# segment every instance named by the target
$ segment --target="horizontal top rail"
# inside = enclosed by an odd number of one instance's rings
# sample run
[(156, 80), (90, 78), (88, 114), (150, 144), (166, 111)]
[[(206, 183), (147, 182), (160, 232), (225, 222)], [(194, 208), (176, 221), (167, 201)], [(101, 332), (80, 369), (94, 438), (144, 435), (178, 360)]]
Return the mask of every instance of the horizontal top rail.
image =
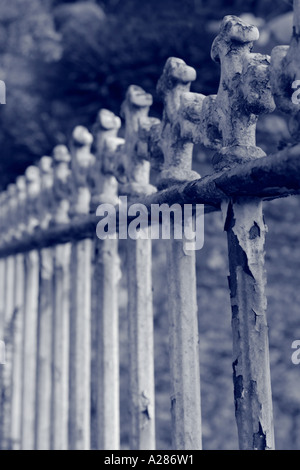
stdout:
[[(168, 188), (147, 196), (137, 198), (134, 202), (143, 204), (150, 214), (152, 204), (181, 204), (204, 204), (206, 213), (221, 210), (221, 203), (228, 198), (235, 198), (244, 196), (269, 200), (300, 194), (300, 144), (285, 149), (271, 156), (264, 157), (235, 167), (229, 170), (221, 171), (194, 181), (174, 185)], [(97, 222), (101, 219), (93, 214), (87, 214), (74, 219), (65, 224), (58, 224), (44, 230), (38, 227), (31, 235), (25, 233), (20, 239), (15, 239), (0, 247), (0, 258), (19, 253), (64, 243), (74, 240), (80, 240), (95, 236)], [(129, 202), (128, 207), (133, 204)]]

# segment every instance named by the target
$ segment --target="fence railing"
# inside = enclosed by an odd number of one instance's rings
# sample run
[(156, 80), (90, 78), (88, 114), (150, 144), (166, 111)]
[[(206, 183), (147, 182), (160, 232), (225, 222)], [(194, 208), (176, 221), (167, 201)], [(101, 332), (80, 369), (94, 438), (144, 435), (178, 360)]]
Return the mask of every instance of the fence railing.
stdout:
[[(240, 449), (274, 449), (274, 439), (266, 306), (264, 255), (265, 228), (261, 201), (299, 194), (300, 188), (299, 106), (292, 101), (293, 84), (299, 70), (300, 0), (294, 0), (294, 32), (290, 47), (274, 48), (271, 57), (250, 52), (259, 35), (257, 28), (233, 16), (225, 17), (212, 47), (212, 58), (221, 64), (220, 86), (217, 95), (207, 96), (189, 92), (191, 84), (196, 78), (196, 71), (175, 57), (167, 61), (157, 89), (164, 106), (162, 121), (148, 116), (153, 97), (136, 86), (130, 86), (122, 107), (122, 116), (125, 121), (125, 140), (117, 137), (122, 121), (108, 110), (101, 109), (92, 133), (80, 125), (74, 130), (69, 146), (56, 146), (51, 157), (42, 157), (37, 166), (32, 166), (0, 195), (0, 339), (6, 342), (6, 364), (1, 366), (1, 448), (6, 449), (87, 449), (91, 448), (91, 419), (97, 430), (97, 448), (107, 450), (120, 448), (118, 301), (118, 283), (122, 275), (127, 278), (130, 370), (130, 449), (155, 449), (155, 414), (151, 245), (150, 229), (141, 229), (139, 238), (126, 240), (127, 262), (122, 274), (117, 241), (126, 237), (116, 228), (105, 240), (96, 237), (96, 227), (109, 205), (117, 208), (117, 216), (121, 218), (121, 196), (127, 196), (131, 212), (141, 210), (134, 205), (143, 203), (150, 215), (152, 204), (205, 204), (206, 211), (222, 210), (228, 239), (229, 283), (232, 310), (234, 399)], [(186, 252), (185, 241), (171, 235), (167, 248), (169, 329), (170, 348), (172, 439), (174, 450), (202, 449), (195, 251)], [(256, 124), (260, 115), (274, 111), (275, 106), (290, 115), (290, 129), (294, 144), (268, 158), (256, 144)], [(202, 178), (192, 170), (193, 147), (198, 142), (215, 151), (213, 162), (215, 174)], [(155, 186), (150, 183), (150, 166), (160, 172)], [(91, 417), (91, 395), (96, 403), (96, 416)], [(103, 212), (96, 210), (103, 203)]]

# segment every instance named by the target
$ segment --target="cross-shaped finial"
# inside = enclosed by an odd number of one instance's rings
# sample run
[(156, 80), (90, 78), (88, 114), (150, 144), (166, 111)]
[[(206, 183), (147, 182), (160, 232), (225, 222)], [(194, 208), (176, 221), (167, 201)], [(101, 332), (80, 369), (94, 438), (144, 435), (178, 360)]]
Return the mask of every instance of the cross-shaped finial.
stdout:
[(26, 182), (26, 203), (26, 210), (28, 233), (31, 234), (39, 225), (39, 199), (41, 187), (40, 174), (38, 166), (29, 166), (26, 170), (25, 174)]
[(120, 191), (124, 194), (129, 194), (133, 196), (148, 195), (156, 192), (156, 188), (149, 183), (150, 177), (150, 155), (144, 152), (144, 146), (140, 139), (140, 130), (152, 122), (153, 124), (153, 118), (149, 118), (148, 114), (153, 101), (152, 96), (139, 87), (132, 84), (128, 89), (125, 100), (122, 105), (121, 113), (125, 120), (126, 125), (125, 132), (125, 141), (123, 159), (125, 174), (128, 182), (120, 187)]
[(162, 188), (179, 182), (198, 179), (200, 175), (192, 170), (192, 156), (194, 143), (197, 139), (195, 131), (199, 125), (203, 100), (205, 96), (189, 92), (191, 84), (196, 78), (196, 71), (182, 60), (177, 58), (168, 58), (161, 77), (158, 82), (157, 91), (164, 104), (163, 118), (161, 128), (161, 139), (160, 143), (164, 156), (164, 165), (163, 170), (160, 176), (159, 187)]
[[(103, 150), (111, 147), (112, 151), (120, 145), (124, 144), (124, 139), (118, 137), (118, 133), (121, 127), (121, 119), (112, 112), (106, 109), (101, 109), (99, 112), (93, 129), (94, 133), (94, 138), (96, 150), (96, 158), (101, 162), (101, 168), (106, 166), (103, 156)], [(111, 165), (112, 164), (108, 163), (108, 172), (111, 168)]]
[(138, 134), (137, 154), (138, 154), (140, 158), (143, 158), (150, 161), (151, 169), (155, 169), (157, 171), (161, 171), (164, 159), (162, 150), (160, 144), (160, 132), (161, 122), (159, 119), (152, 117), (148, 117), (144, 119), (141, 119)]
[(289, 129), (292, 137), (295, 142), (299, 142), (300, 138), (300, 101), (299, 97), (300, 77), (300, 63), (299, 59), (300, 55), (300, 0), (294, 0), (294, 20), (293, 33), (290, 46), (278, 46), (273, 49), (271, 55), (271, 82), (277, 109), (289, 115)]
[(1, 232), (0, 230), (1, 243), (2, 245), (7, 243), (9, 240), (9, 227), (7, 223), (7, 220), (9, 211), (8, 200), (9, 196), (7, 190), (4, 191), (0, 193), (0, 208)]
[(71, 172), (70, 166), (71, 160), (71, 156), (68, 149), (65, 145), (57, 145), (53, 150), (54, 179), (53, 186), (53, 196), (54, 200), (53, 221), (56, 224), (67, 224), (69, 221), (70, 202), (72, 193)]
[(208, 121), (218, 123), (218, 129), (222, 137), (222, 148), (215, 156), (213, 162), (217, 170), (228, 168), (235, 164), (244, 162), (264, 156), (264, 152), (256, 146), (256, 126), (259, 115), (271, 112), (275, 109), (269, 78), (269, 68), (270, 60), (269, 56), (251, 53), (253, 43), (260, 37), (257, 27), (248, 25), (236, 16), (226, 16), (221, 25), (220, 32), (212, 46), (211, 54), (213, 60), (221, 64), (221, 75), (220, 84), (217, 96), (210, 100), (210, 106), (206, 106), (213, 115)]
[(53, 184), (54, 180), (53, 175), (53, 159), (47, 156), (43, 156), (40, 160), (38, 165), (40, 172), (41, 189), (39, 201), (40, 219), (40, 227), (43, 229), (47, 229), (51, 220), (52, 216), (53, 208)]
[(7, 198), (7, 194), (5, 190), (0, 193), (0, 237), (1, 245), (4, 245), (6, 242), (6, 232), (7, 228), (6, 224), (6, 220), (7, 206), (6, 202)]
[(90, 167), (95, 164), (95, 158), (91, 153), (91, 147), (93, 140), (92, 134), (83, 126), (77, 126), (73, 131), (71, 143), (71, 155), (72, 157), (71, 164), (73, 180), (73, 193), (70, 211), (71, 216), (88, 214), (90, 210), (90, 204), (91, 196), (89, 184)]
[(7, 206), (8, 208), (6, 224), (7, 222), (7, 240), (10, 241), (16, 238), (17, 224), (18, 226), (17, 213), (18, 202), (17, 195), (17, 186), (14, 184), (9, 184), (7, 188)]
[(25, 218), (24, 214), (26, 202), (26, 179), (24, 175), (17, 177), (16, 181), (17, 193), (17, 198), (18, 202), (17, 213), (18, 227), (16, 235), (16, 237), (20, 239), (22, 236), (26, 231)]
[(110, 111), (106, 109), (101, 109), (98, 114), (96, 122), (93, 129), (94, 136), (95, 152), (96, 161), (94, 166), (91, 170), (93, 183), (91, 207), (91, 212), (95, 211), (99, 204), (104, 203), (110, 203), (114, 205), (118, 204), (119, 200), (117, 195), (118, 187), (118, 183), (115, 175), (119, 148), (124, 145), (125, 141), (117, 136), (119, 130), (121, 126), (121, 122), (120, 118)]

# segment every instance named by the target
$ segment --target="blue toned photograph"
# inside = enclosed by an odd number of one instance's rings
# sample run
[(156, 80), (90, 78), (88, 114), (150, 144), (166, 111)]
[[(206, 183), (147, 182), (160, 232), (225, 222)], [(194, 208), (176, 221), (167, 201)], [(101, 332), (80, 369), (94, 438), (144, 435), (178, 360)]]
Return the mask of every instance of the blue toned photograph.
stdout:
[(270, 450), (300, 450), (300, 0), (0, 0), (0, 450), (99, 451), (98, 464), (147, 468), (153, 465), (200, 466), (203, 451)]

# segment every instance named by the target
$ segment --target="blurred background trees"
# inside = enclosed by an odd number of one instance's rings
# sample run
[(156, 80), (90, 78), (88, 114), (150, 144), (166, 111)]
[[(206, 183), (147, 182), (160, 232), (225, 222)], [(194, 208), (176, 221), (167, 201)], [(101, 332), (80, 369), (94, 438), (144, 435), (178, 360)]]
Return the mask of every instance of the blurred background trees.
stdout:
[[(219, 77), (218, 66), (210, 60), (210, 47), (217, 30), (219, 22), (225, 14), (251, 14), (259, 19), (259, 24), (264, 30), (264, 21), (268, 22), (291, 10), (291, 2), (280, 0), (123, 0), (81, 1), (35, 0), (0, 0), (1, 15), (0, 22), (0, 77), (7, 84), (7, 105), (0, 108), (0, 141), (1, 145), (0, 176), (0, 187), (7, 185), (32, 162), (44, 154), (49, 154), (55, 144), (67, 141), (71, 129), (77, 124), (91, 125), (99, 108), (106, 107), (117, 113), (128, 85), (136, 83), (155, 95), (155, 86), (166, 60), (170, 56), (180, 57), (198, 70), (198, 79), (192, 89), (205, 94), (216, 93)], [(155, 101), (153, 113), (160, 113), (160, 105)]]

